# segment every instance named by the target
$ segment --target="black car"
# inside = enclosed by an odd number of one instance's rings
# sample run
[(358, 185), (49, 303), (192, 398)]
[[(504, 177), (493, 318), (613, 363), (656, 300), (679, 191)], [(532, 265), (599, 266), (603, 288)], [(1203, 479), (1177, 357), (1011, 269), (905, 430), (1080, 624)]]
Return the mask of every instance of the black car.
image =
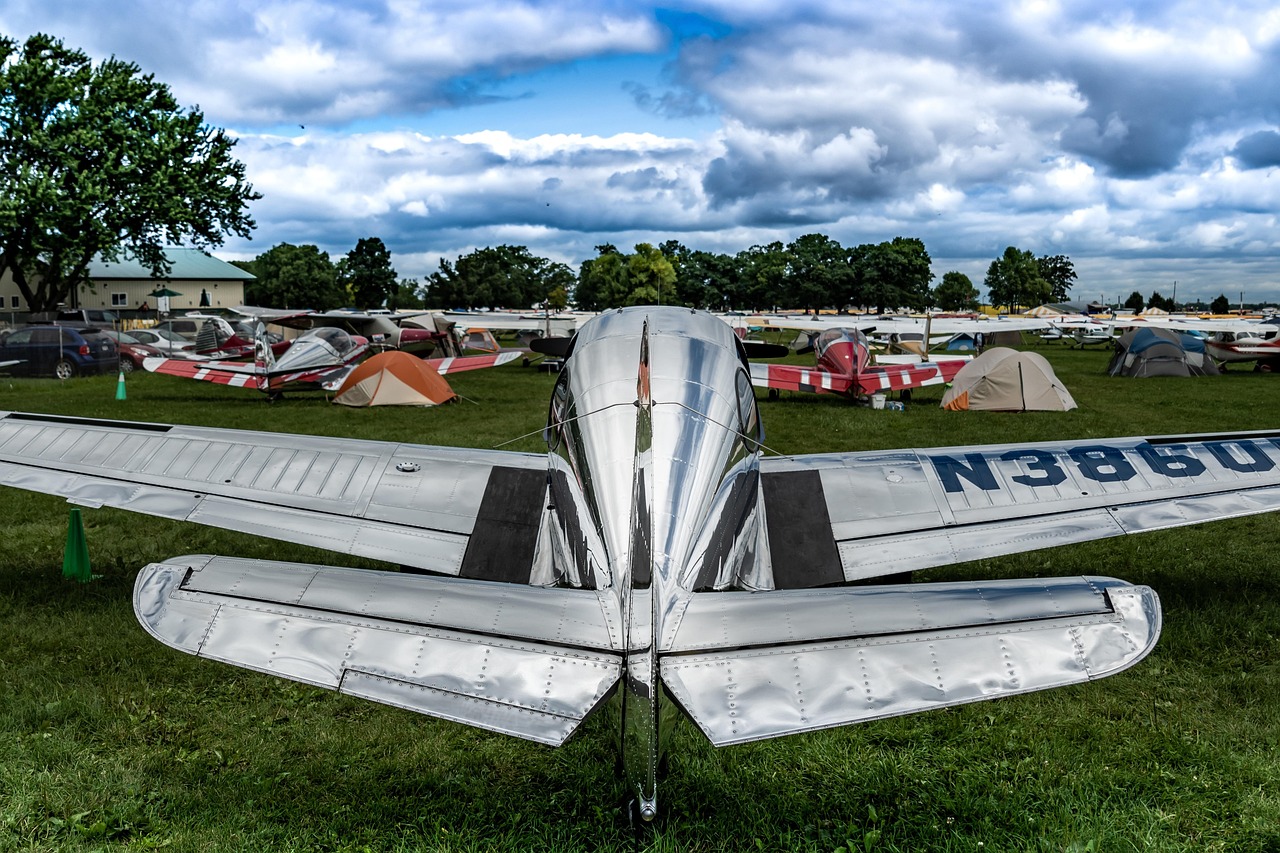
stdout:
[(6, 369), (10, 374), (22, 376), (49, 376), (65, 379), (81, 374), (115, 373), (119, 368), (119, 354), (116, 342), (97, 328), (75, 328), (51, 325), (37, 325), (14, 330), (0, 339), (0, 362), (17, 361)]

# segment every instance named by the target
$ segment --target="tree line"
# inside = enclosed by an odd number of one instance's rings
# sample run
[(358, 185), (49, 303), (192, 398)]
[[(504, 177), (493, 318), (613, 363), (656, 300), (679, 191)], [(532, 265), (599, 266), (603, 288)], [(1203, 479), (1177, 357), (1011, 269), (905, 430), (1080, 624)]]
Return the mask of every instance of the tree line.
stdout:
[[(442, 258), (439, 270), (428, 277), (419, 294), (425, 307), (461, 309), (519, 307), (548, 303), (557, 308), (570, 304), (581, 310), (603, 310), (635, 304), (675, 304), (711, 310), (769, 310), (783, 307), (810, 311), (856, 309), (885, 310), (936, 308), (949, 311), (975, 310), (979, 305), (979, 292), (967, 275), (952, 270), (934, 287), (929, 252), (919, 238), (899, 237), (879, 243), (845, 247), (825, 234), (806, 234), (786, 244), (778, 241), (729, 254), (692, 249), (673, 239), (657, 244), (639, 243), (630, 254), (609, 243), (596, 246), (596, 256), (582, 262), (576, 278), (567, 266), (536, 257), (521, 245), (479, 249), (452, 262)], [(1069, 258), (1060, 255), (1038, 257), (1012, 247), (992, 263), (984, 282), (993, 304), (1020, 308), (1067, 299), (1076, 274)]]
[[(444, 258), (424, 282), (398, 279), (385, 246), (378, 237), (361, 239), (350, 254), (335, 263), (315, 245), (279, 244), (253, 260), (233, 263), (257, 276), (246, 288), (246, 300), (269, 308), (307, 307), (324, 310), (341, 306), (458, 309), (552, 307), (596, 311), (638, 304), (674, 304), (711, 310), (833, 309), (969, 311), (979, 307), (979, 291), (965, 274), (951, 270), (934, 288), (929, 254), (919, 238), (896, 237), (889, 241), (846, 248), (827, 235), (807, 234), (791, 242), (756, 245), (732, 255), (692, 249), (673, 239), (659, 244), (639, 243), (630, 254), (609, 243), (596, 246), (596, 256), (583, 261), (576, 276), (568, 265), (534, 255), (526, 246), (502, 245), (477, 249), (450, 261)], [(1064, 300), (1077, 274), (1066, 256), (1036, 256), (1012, 246), (992, 263), (984, 282), (993, 304), (1017, 308)]]

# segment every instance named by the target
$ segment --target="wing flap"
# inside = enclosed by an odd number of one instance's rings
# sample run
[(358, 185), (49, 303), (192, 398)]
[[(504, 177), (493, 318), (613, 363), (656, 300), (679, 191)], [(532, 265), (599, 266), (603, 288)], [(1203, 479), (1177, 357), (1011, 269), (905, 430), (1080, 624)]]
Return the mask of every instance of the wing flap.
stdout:
[(146, 630), (165, 644), (195, 655), (551, 745), (561, 744), (610, 692), (620, 675), (620, 656), (611, 651), (614, 629), (593, 593), (571, 590), (496, 589), (497, 585), (327, 567), (192, 556), (149, 565), (140, 572), (134, 592), (134, 610)]
[[(1102, 579), (1079, 579), (1084, 600), (1095, 596), (1103, 583), (1105, 606), (1095, 612), (1055, 615), (1050, 606), (1036, 616), (1032, 596), (1016, 606), (1013, 619), (991, 621), (953, 627), (951, 619), (920, 628), (913, 608), (932, 593), (928, 587), (884, 593), (876, 604), (902, 620), (899, 629), (871, 635), (850, 633), (857, 627), (826, 624), (830, 639), (734, 649), (728, 648), (663, 657), (662, 678), (671, 694), (712, 742), (723, 746), (1091, 681), (1121, 671), (1138, 662), (1152, 650), (1161, 628), (1158, 600), (1153, 590)], [(808, 602), (776, 602), (769, 622), (801, 625), (812, 620)], [(941, 592), (939, 606), (957, 595), (956, 586)], [(885, 595), (901, 597), (896, 604)]]

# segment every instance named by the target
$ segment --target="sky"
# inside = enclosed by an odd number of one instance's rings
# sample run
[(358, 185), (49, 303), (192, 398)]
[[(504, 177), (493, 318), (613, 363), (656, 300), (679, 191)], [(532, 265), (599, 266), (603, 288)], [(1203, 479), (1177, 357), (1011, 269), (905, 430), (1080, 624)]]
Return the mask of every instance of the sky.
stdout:
[(819, 232), (849, 247), (903, 236), (923, 239), (938, 277), (955, 269), (981, 287), (988, 265), (1008, 247), (1071, 258), (1079, 277), (1073, 299), (1123, 301), (1133, 290), (1170, 298), (1280, 303), (1280, 7), (1273, 2), (1090, 0), (892, 0), (694, 0), (657, 5), (619, 0), (183, 0), (7, 0), (0, 8), (0, 33), (17, 40), (44, 31), (98, 59), (124, 58), (169, 85), (180, 103), (238, 139), (234, 152), (261, 198), (251, 205), (257, 228), (251, 241), (232, 238), (214, 253), (225, 259), (249, 259), (281, 242), (317, 245), (337, 260), (365, 237), (382, 238), (401, 277), (421, 277), (475, 248), (510, 243), (576, 268), (605, 242), (630, 252), (636, 243), (677, 240), (690, 248), (727, 253)]

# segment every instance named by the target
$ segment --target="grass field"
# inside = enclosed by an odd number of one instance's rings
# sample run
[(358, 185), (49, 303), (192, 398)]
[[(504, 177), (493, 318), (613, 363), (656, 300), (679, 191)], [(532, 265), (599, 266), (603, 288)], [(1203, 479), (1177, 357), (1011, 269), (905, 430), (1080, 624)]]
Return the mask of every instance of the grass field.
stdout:
[[(1104, 573), (1155, 587), (1164, 605), (1165, 631), (1153, 655), (1128, 672), (1098, 683), (716, 751), (688, 724), (678, 728), (668, 776), (659, 791), (664, 821), (636, 837), (616, 807), (624, 793), (614, 778), (614, 710), (608, 707), (565, 747), (550, 749), (189, 657), (149, 639), (134, 619), (129, 594), (138, 567), (185, 552), (335, 563), (335, 554), (111, 510), (84, 510), (96, 581), (83, 586), (60, 578), (68, 506), (57, 498), (0, 488), (0, 509), (7, 521), (0, 562), (0, 850), (169, 849), (179, 851), (873, 850), (1280, 851), (1280, 519), (1267, 515), (984, 561), (925, 573), (927, 579)], [(832, 398), (791, 395), (761, 403), (769, 447), (781, 453), (1279, 428), (1280, 377), (1236, 369), (1219, 378), (1116, 380), (1103, 375), (1107, 352), (1044, 348), (1081, 408), (1066, 414), (945, 413), (936, 407), (941, 389), (920, 391), (905, 412), (873, 411)], [(514, 365), (450, 379), (466, 401), (441, 408), (352, 410), (301, 394), (269, 406), (259, 394), (150, 374), (131, 377), (126, 401), (115, 401), (116, 379), (0, 380), (0, 409), (459, 445), (537, 451), (553, 377)]]

